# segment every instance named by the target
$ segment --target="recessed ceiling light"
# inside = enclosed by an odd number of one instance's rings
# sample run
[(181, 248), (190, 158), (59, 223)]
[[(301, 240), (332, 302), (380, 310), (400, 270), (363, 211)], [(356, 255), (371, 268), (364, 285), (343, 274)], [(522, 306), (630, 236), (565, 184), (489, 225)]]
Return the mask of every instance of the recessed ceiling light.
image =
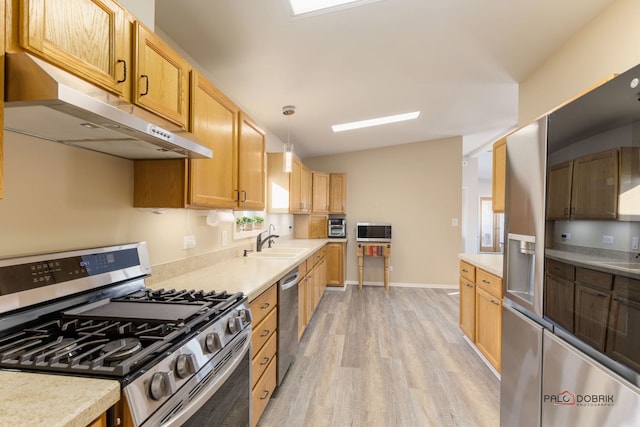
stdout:
[(289, 0), (290, 5), (294, 15), (299, 15), (344, 6), (356, 6), (360, 4), (367, 3), (374, 1), (380, 1), (378, 0)]
[(416, 111), (414, 112), (406, 113), (382, 117), (347, 123), (332, 126), (332, 130), (335, 132), (339, 132), (356, 129), (375, 126), (392, 123), (410, 120), (418, 118), (420, 111)]

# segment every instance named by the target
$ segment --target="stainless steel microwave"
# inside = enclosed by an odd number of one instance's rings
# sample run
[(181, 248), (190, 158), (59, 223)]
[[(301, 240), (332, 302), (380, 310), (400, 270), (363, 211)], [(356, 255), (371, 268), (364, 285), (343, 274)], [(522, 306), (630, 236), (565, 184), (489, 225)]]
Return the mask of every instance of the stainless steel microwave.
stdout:
[(391, 242), (392, 234), (392, 226), (388, 223), (362, 223), (358, 222), (356, 226), (356, 241), (373, 242)]

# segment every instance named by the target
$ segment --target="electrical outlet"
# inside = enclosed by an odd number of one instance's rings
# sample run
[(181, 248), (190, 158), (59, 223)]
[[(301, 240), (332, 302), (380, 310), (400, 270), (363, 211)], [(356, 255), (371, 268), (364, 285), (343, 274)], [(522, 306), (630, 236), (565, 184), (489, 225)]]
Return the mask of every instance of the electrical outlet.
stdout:
[(191, 235), (185, 235), (183, 241), (183, 249), (190, 249), (195, 247), (196, 245), (196, 243), (195, 236)]
[(562, 240), (571, 240), (571, 234), (569, 233), (562, 233), (561, 236)]
[(451, 222), (451, 226), (453, 227), (457, 227), (458, 225), (458, 218), (452, 218)]
[(631, 249), (637, 251), (639, 248), (639, 237), (632, 237), (631, 244)]
[(603, 238), (602, 242), (605, 244), (612, 244), (614, 243), (614, 239), (613, 236), (609, 236), (605, 235)]
[(389, 266), (389, 271), (392, 272), (393, 270), (393, 266)]

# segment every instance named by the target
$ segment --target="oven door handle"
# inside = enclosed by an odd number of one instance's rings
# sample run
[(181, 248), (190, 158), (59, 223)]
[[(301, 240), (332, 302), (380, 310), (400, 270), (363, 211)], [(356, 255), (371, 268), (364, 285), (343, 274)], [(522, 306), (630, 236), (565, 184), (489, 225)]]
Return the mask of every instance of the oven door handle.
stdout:
[[(251, 347), (251, 341), (250, 328), (246, 328), (245, 331), (247, 338), (241, 350), (237, 355), (234, 360), (213, 382), (208, 390), (200, 393), (198, 397), (189, 403), (180, 413), (173, 417), (166, 423), (162, 424), (162, 427), (179, 427), (191, 418), (220, 388), (230, 377), (243, 360), (246, 353), (250, 351)], [(248, 396), (249, 400), (252, 397)]]

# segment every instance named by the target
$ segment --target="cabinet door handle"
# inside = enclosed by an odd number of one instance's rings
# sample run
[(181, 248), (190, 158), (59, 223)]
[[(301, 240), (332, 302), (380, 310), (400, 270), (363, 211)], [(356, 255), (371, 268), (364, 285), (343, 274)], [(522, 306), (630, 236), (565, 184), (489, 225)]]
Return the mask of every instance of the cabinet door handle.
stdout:
[(607, 297), (610, 295), (603, 293), (599, 293), (601, 292), (597, 293), (597, 296), (602, 297)]
[(467, 273), (468, 273), (468, 270), (466, 269), (462, 269), (462, 272)]
[(264, 366), (268, 364), (270, 360), (270, 358), (268, 357), (264, 357), (263, 362), (260, 363), (260, 365)]
[(260, 397), (260, 400), (264, 400), (268, 397), (270, 392), (268, 391), (270, 390), (264, 390), (262, 397)]
[(239, 195), (239, 193), (240, 195), (239, 190), (235, 189), (234, 192), (234, 201), (239, 202), (240, 200)]
[(467, 283), (466, 286), (472, 288), (473, 288), (473, 285), (469, 283)]
[(267, 309), (270, 305), (270, 303), (266, 302), (264, 304), (260, 306), (260, 309)]
[(127, 64), (125, 60), (119, 59), (118, 58), (117, 63), (122, 63), (123, 65), (123, 75), (122, 79), (118, 80), (117, 79), (117, 83), (122, 83), (126, 81), (127, 77)]
[(144, 96), (148, 94), (149, 92), (149, 76), (145, 74), (144, 74), (140, 76), (140, 78), (144, 78), (146, 81), (145, 86), (145, 90), (144, 92), (140, 94), (140, 96)]
[(246, 192), (245, 190), (241, 190), (242, 198), (241, 202), (246, 202), (247, 198), (246, 196)]
[(495, 305), (499, 305), (501, 304), (497, 301), (493, 299), (492, 298), (491, 303)]
[(482, 282), (486, 284), (490, 284), (491, 282), (485, 279), (483, 279)]
[(266, 328), (260, 336), (263, 337), (265, 337), (269, 335), (270, 334), (270, 330), (267, 329)]

